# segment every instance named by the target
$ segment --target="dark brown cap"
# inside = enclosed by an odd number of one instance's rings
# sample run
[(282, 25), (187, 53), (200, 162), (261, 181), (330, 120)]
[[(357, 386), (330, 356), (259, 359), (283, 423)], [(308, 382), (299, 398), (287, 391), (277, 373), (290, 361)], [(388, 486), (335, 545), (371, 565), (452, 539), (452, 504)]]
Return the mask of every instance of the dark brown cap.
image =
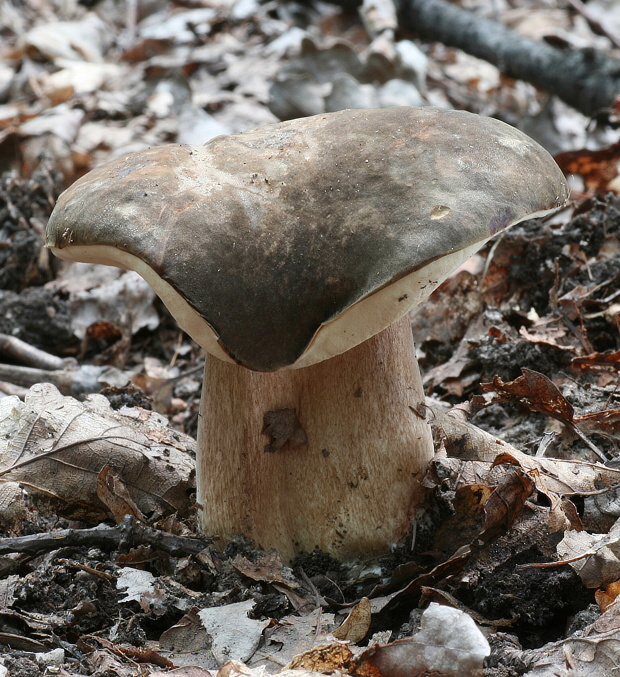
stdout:
[(164, 146), (131, 155), (91, 171), (62, 194), (49, 222), (47, 244), (62, 258), (100, 262), (135, 269), (149, 281), (186, 331), (210, 352), (258, 371), (305, 366), (337, 354), (376, 334), (421, 301), (453, 270), (495, 233), (517, 222), (562, 207), (569, 197), (565, 178), (549, 154), (530, 138), (502, 122), (464, 112), (428, 108), (343, 111), (290, 121), (236, 135), (215, 138), (204, 146)]

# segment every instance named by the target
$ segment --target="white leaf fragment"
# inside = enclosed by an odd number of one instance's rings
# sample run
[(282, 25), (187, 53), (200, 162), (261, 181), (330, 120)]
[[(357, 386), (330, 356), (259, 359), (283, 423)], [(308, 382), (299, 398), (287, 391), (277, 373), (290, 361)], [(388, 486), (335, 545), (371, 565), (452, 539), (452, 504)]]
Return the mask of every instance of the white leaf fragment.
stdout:
[[(431, 603), (422, 616), (420, 630), (408, 640), (393, 643), (382, 648), (392, 654), (388, 662), (392, 665), (408, 665), (411, 670), (409, 674), (416, 674), (415, 669), (432, 674), (436, 673), (448, 677), (467, 675), (471, 677), (482, 673), (484, 658), (490, 654), (490, 645), (471, 617), (458, 609)], [(383, 663), (383, 673), (386, 674), (387, 663)]]
[(126, 602), (135, 601), (140, 602), (144, 596), (151, 596), (155, 594), (155, 577), (149, 571), (135, 569), (130, 567), (124, 567), (119, 573), (116, 585), (118, 590), (124, 590), (126, 595), (120, 602)]
[(264, 629), (270, 624), (268, 620), (258, 620), (250, 619), (247, 614), (255, 604), (254, 600), (247, 601), (216, 607), (202, 609), (198, 614), (205, 628), (212, 638), (212, 652), (220, 665), (232, 659), (246, 661), (253, 655), (257, 648)]

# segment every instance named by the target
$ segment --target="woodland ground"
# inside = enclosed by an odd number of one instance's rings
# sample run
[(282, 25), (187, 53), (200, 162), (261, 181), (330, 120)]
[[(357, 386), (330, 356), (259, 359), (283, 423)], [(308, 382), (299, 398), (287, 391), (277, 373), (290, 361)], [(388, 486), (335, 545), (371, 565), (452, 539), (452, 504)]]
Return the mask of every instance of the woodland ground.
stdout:
[[(425, 626), (423, 611), (432, 602), (463, 612), (450, 630), (459, 635), (464, 616), (475, 621), (492, 648), (482, 673), (490, 677), (615, 674), (620, 664), (618, 518), (620, 514), (620, 199), (615, 195), (618, 154), (614, 111), (599, 125), (534, 86), (502, 76), (496, 68), (465, 53), (398, 30), (376, 35), (376, 23), (362, 23), (357, 12), (325, 4), (216, 0), (101, 2), (62, 0), (0, 1), (0, 444), (0, 665), (13, 677), (91, 675), (124, 677), (165, 673), (196, 677), (212, 674), (230, 657), (246, 662), (220, 671), (222, 676), (292, 668), (363, 675), (397, 675), (387, 656), (395, 646), (405, 652), (396, 662), (405, 676), (411, 641)], [(524, 129), (553, 153), (572, 179), (572, 205), (548, 219), (526, 222), (501, 235), (448, 281), (411, 317), (438, 454), (427, 475), (428, 498), (412, 541), (375, 560), (346, 565), (320, 552), (300, 556), (289, 566), (240, 539), (220, 553), (194, 532), (192, 459), (203, 357), (139, 278), (108, 269), (58, 263), (42, 247), (45, 224), (60, 190), (105, 159), (162, 142), (198, 143), (220, 133), (236, 132), (291, 117), (364, 104), (447, 105), (501, 118)], [(620, 12), (615, 3), (593, 0), (586, 4), (519, 0), (487, 3), (468, 0), (461, 6), (535, 40), (618, 55)], [(134, 450), (147, 455), (160, 446), (176, 459), (174, 473), (153, 461), (150, 499), (137, 499), (131, 484), (130, 454), (105, 437), (110, 421), (123, 426)], [(331, 633), (350, 643), (354, 656), (342, 651)], [(107, 400), (82, 401), (88, 393), (102, 393)], [(60, 406), (70, 412), (63, 426), (58, 423)], [(62, 443), (65, 457), (45, 453)], [(353, 606), (355, 623), (341, 624)]]

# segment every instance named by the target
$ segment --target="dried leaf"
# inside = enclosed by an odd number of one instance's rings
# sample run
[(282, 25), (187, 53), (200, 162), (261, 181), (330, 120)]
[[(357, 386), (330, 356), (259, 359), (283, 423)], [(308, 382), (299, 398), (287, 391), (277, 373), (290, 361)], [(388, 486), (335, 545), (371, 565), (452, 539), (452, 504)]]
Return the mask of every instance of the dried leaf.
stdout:
[(584, 416), (575, 417), (575, 422), (585, 432), (599, 432), (611, 435), (616, 435), (620, 433), (620, 409), (613, 409), (584, 415)]
[(265, 452), (274, 453), (288, 443), (292, 449), (301, 446), (307, 443), (307, 437), (294, 409), (289, 409), (280, 410), (267, 412), (264, 416), (264, 424), (263, 433), (271, 438), (270, 443), (265, 446)]
[(231, 563), (233, 567), (243, 575), (253, 580), (270, 583), (279, 583), (294, 588), (298, 588), (299, 586), (290, 567), (286, 566), (281, 557), (277, 551), (271, 550), (252, 561), (240, 555), (236, 556)]
[(554, 158), (565, 174), (573, 174), (582, 176), (587, 190), (599, 193), (606, 193), (609, 189), (609, 184), (618, 174), (618, 161), (620, 157), (620, 141), (606, 148), (594, 151), (586, 149), (561, 153)]
[(584, 356), (572, 358), (571, 367), (575, 369), (581, 369), (581, 370), (602, 368), (609, 367), (617, 369), (620, 364), (620, 350), (615, 351), (595, 352)]
[[(153, 649), (148, 647), (141, 647), (118, 645), (102, 637), (91, 635), (84, 635), (80, 641), (91, 647), (99, 646), (104, 648), (108, 652), (120, 657), (125, 657), (136, 663), (148, 663), (165, 668), (171, 668), (175, 667), (173, 663)], [(111, 671), (111, 674), (119, 674), (117, 673)]]
[(534, 490), (534, 483), (525, 473), (509, 473), (504, 480), (494, 490), (484, 504), (485, 520), (484, 529), (478, 537), (479, 541), (486, 543), (490, 542), (509, 529), (521, 512), (526, 501)]
[(595, 591), (595, 599), (601, 611), (605, 611), (610, 606), (614, 603), (620, 594), (620, 581), (614, 581), (607, 586), (604, 591), (600, 590)]
[(333, 643), (334, 639), (330, 629), (334, 626), (334, 614), (324, 612), (320, 607), (308, 613), (292, 614), (284, 617), (266, 631), (266, 638), (265, 647), (262, 652), (264, 656), (271, 656), (274, 661), (281, 664), (288, 663), (296, 656), (304, 653), (320, 645)]
[(119, 600), (121, 603), (133, 601), (141, 603), (144, 597), (149, 597), (154, 595), (156, 591), (155, 584), (155, 577), (149, 572), (145, 570), (136, 569), (129, 567), (124, 567), (119, 572), (116, 585), (117, 589), (124, 591), (125, 597)]
[(535, 410), (569, 424), (573, 422), (574, 411), (572, 406), (565, 398), (551, 380), (543, 374), (526, 368), (522, 368), (523, 376), (505, 384), (499, 376), (494, 378), (492, 384), (486, 383), (481, 385), (483, 392), (496, 392), (493, 401), (498, 402), (510, 401), (515, 402), (520, 402)]
[(465, 484), (457, 488), (453, 503), (454, 514), (440, 528), (434, 540), (434, 548), (451, 556), (460, 546), (472, 543), (482, 532), (486, 517), (484, 505), (494, 491), (493, 487), (483, 484)]
[(482, 676), (484, 660), (490, 653), (490, 646), (472, 619), (462, 611), (432, 602), (422, 615), (420, 630), (411, 637), (382, 646), (375, 645), (364, 652), (354, 661), (354, 674), (366, 677), (417, 677), (434, 674), (444, 677), (475, 677)]
[(50, 22), (36, 26), (27, 32), (21, 39), (21, 48), (26, 52), (33, 55), (41, 55), (55, 62), (76, 61), (101, 62), (111, 40), (111, 34), (109, 28), (103, 20), (94, 12), (89, 12), (79, 21)]
[(18, 532), (21, 528), (28, 515), (28, 508), (26, 502), (25, 492), (18, 482), (0, 481), (0, 528), (7, 531)]
[(194, 480), (194, 463), (187, 452), (194, 447), (194, 441), (168, 428), (164, 418), (153, 412), (146, 412), (147, 420), (138, 420), (113, 411), (107, 399), (100, 395), (91, 396), (86, 403), (64, 396), (51, 384), (37, 384), (29, 390), (23, 403), (13, 396), (0, 400), (0, 477), (20, 483), (33, 496), (51, 501), (53, 510), (82, 518), (99, 519), (109, 513), (97, 494), (98, 476), (105, 466), (113, 467), (127, 490), (130, 499), (144, 515), (164, 514), (176, 511), (186, 513), (190, 508), (188, 495)]
[(112, 466), (108, 464), (102, 468), (97, 478), (97, 495), (102, 502), (107, 506), (118, 525), (124, 520), (125, 516), (130, 515), (139, 522), (146, 522), (144, 516), (131, 498), (130, 494), (119, 475), (113, 471)]
[(159, 644), (162, 650), (173, 653), (177, 652), (182, 653), (202, 651), (210, 646), (210, 638), (199, 617), (197, 608), (193, 607), (183, 617), (167, 630), (162, 633), (159, 640)]
[(608, 534), (591, 534), (584, 532), (566, 531), (562, 540), (558, 543), (557, 550), (559, 557), (571, 566), (580, 577), (586, 587), (595, 588), (606, 586), (617, 580), (620, 569), (620, 522), (616, 522)]
[(447, 454), (462, 460), (456, 461), (450, 458), (434, 460), (434, 464), (440, 463), (451, 468), (447, 472), (454, 473), (461, 477), (463, 482), (473, 484), (487, 478), (490, 468), (485, 463), (492, 462), (494, 466), (507, 463), (521, 467), (534, 483), (537, 489), (552, 499), (552, 495), (567, 496), (599, 492), (603, 488), (612, 489), (620, 485), (620, 471), (597, 463), (536, 457), (524, 453), (472, 424), (433, 408), (431, 422), (443, 437)]
[(344, 644), (334, 643), (322, 644), (294, 657), (285, 669), (300, 669), (329, 674), (338, 670), (346, 672), (349, 663), (353, 656), (352, 651)]
[(256, 620), (248, 617), (248, 613), (256, 603), (252, 599), (242, 602), (216, 607), (206, 608), (199, 611), (198, 615), (205, 629), (212, 639), (212, 652), (220, 665), (233, 658), (245, 661), (252, 657), (258, 647), (263, 631), (269, 624), (270, 620)]
[(498, 464), (508, 463), (520, 466), (534, 482), (538, 490), (546, 494), (550, 492), (560, 495), (581, 495), (593, 492), (599, 492), (604, 488), (616, 488), (620, 483), (620, 471), (600, 464), (579, 461), (532, 457), (524, 453), (511, 451), (498, 455), (493, 463)]
[(70, 299), (73, 331), (78, 338), (84, 339), (91, 324), (100, 323), (100, 331), (105, 331), (105, 326), (119, 327), (128, 334), (134, 334), (144, 328), (153, 330), (159, 325), (159, 317), (154, 306), (155, 294), (149, 285), (140, 276), (133, 272), (122, 271), (120, 275), (109, 281), (87, 290), (70, 291)]
[(371, 620), (371, 605), (368, 597), (363, 597), (351, 610), (349, 614), (342, 624), (332, 632), (333, 636), (337, 639), (346, 641), (355, 644), (359, 642), (365, 638), (370, 628)]

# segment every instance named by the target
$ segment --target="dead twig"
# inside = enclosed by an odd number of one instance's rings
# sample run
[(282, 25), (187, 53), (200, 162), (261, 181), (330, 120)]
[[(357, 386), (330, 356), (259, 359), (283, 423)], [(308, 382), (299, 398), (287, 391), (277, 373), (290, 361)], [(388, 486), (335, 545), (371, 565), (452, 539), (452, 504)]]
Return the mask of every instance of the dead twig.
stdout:
[(53, 532), (35, 534), (24, 536), (0, 538), (0, 555), (15, 553), (25, 553), (34, 554), (66, 547), (85, 546), (96, 546), (112, 548), (133, 547), (140, 545), (150, 545), (171, 554), (197, 554), (206, 548), (210, 540), (178, 536), (146, 526), (136, 524), (132, 518), (126, 518), (121, 525), (112, 527), (102, 526), (86, 529), (64, 529)]
[(61, 358), (39, 349), (14, 336), (0, 333), (0, 354), (20, 363), (37, 369), (48, 370), (61, 370), (67, 366), (66, 361)]

